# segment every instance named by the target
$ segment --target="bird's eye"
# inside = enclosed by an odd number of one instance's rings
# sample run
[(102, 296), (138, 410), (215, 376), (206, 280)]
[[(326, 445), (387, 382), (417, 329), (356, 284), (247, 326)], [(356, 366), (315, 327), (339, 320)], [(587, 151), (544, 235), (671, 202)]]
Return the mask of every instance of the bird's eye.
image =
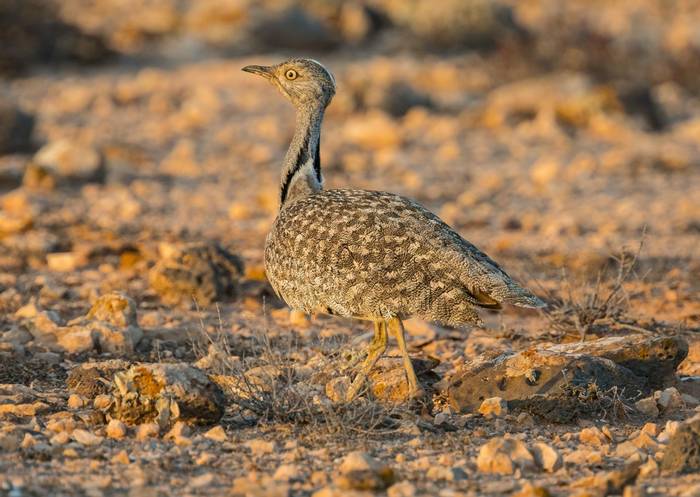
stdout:
[(297, 78), (298, 74), (295, 70), (291, 69), (290, 69), (286, 71), (285, 76), (287, 80), (293, 80)]

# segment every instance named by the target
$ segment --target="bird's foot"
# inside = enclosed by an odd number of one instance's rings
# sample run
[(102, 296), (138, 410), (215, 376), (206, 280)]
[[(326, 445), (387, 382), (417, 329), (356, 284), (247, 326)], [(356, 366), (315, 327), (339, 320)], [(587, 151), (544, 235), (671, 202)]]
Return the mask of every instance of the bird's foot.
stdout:
[(358, 350), (349, 350), (344, 356), (345, 364), (342, 366), (346, 369), (353, 369), (360, 363), (366, 360), (368, 353), (366, 350), (356, 351)]
[(367, 378), (366, 374), (359, 372), (349, 387), (346, 394), (345, 399), (346, 402), (350, 402), (356, 398), (361, 390), (364, 386)]

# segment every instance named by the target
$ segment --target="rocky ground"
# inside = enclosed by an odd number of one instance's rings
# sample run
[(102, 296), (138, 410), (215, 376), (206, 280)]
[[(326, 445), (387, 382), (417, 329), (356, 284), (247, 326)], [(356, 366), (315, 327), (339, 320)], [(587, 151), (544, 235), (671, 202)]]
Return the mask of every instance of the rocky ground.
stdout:
[[(485, 328), (457, 330), (412, 320), (407, 325), (412, 356), (429, 398), (417, 403), (406, 398), (406, 385), (396, 349), (380, 362), (361, 398), (348, 404), (340, 400), (371, 331), (364, 323), (290, 312), (266, 284), (262, 262), (264, 238), (277, 212), (279, 165), (294, 126), (292, 108), (266, 84), (239, 70), (246, 64), (276, 62), (287, 56), (265, 22), (295, 25), (287, 10), (272, 16), (243, 2), (202, 2), (198, 11), (188, 2), (144, 2), (140, 17), (119, 8), (108, 17), (92, 10), (111, 3), (70, 1), (59, 4), (75, 25), (51, 24), (80, 44), (55, 45), (68, 54), (113, 54), (102, 66), (22, 65), (27, 55), (18, 48), (0, 66), (13, 75), (0, 86), (0, 496), (56, 495), (429, 496), (693, 496), (700, 495), (700, 256), (700, 97), (686, 58), (688, 8), (657, 25), (652, 1), (636, 19), (650, 34), (649, 53), (621, 65), (633, 43), (623, 7), (591, 12), (538, 9), (548, 2), (472, 2), (508, 10), (516, 21), (491, 13), (492, 24), (467, 39), (454, 40), (463, 31), (448, 24), (435, 35), (435, 24), (407, 14), (399, 2), (347, 2), (338, 12), (301, 2), (327, 31), (312, 31), (309, 52), (333, 70), (339, 87), (323, 128), (323, 163), (327, 186), (391, 190), (420, 200), (549, 303), (544, 312), (512, 309), (484, 316)], [(619, 42), (606, 48), (607, 71), (601, 71), (570, 31), (562, 64), (553, 64), (551, 43), (536, 34), (572, 14), (587, 19), (589, 29), (618, 29)], [(219, 30), (204, 28), (215, 4), (231, 10)], [(402, 40), (461, 49), (397, 49)], [(246, 44), (225, 36), (231, 26), (244, 26)], [(168, 4), (172, 14), (145, 14)], [(526, 43), (538, 57), (515, 48)]]

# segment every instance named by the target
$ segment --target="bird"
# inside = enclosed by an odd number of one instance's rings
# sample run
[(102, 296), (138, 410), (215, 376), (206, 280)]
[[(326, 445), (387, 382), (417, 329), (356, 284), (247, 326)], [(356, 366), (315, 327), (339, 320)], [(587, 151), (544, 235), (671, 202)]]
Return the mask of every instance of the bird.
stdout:
[(543, 301), (515, 281), (493, 260), (427, 209), (411, 199), (390, 192), (355, 189), (324, 189), (320, 155), (321, 129), (325, 111), (336, 93), (336, 82), (332, 73), (317, 60), (306, 58), (292, 58), (274, 66), (248, 65), (241, 70), (264, 77), (296, 108), (295, 130), (283, 162), (280, 185), (279, 212), (265, 240), (264, 265), (267, 278), (277, 295), (292, 308), (308, 314), (323, 314), (372, 321), (375, 329), (365, 357), (347, 390), (344, 400), (351, 401), (361, 392), (369, 374), (387, 348), (388, 332), (395, 336), (401, 355), (411, 399), (426, 395), (418, 381), (407, 349), (403, 321), (411, 317), (455, 327), (483, 324), (477, 312), (477, 308), (500, 309), (504, 303), (527, 308), (544, 307)]

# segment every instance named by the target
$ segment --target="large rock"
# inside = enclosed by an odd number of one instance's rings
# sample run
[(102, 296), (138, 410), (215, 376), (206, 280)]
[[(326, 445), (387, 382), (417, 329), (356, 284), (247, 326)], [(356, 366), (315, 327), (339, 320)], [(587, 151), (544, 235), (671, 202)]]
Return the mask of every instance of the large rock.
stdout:
[(646, 379), (648, 387), (655, 390), (673, 386), (676, 382), (676, 370), (680, 364), (687, 357), (689, 347), (686, 340), (678, 336), (663, 336), (629, 335), (602, 338), (594, 341), (565, 344), (551, 347), (551, 351), (569, 354), (584, 354), (606, 358), (628, 369), (641, 378)]
[(106, 171), (103, 159), (99, 151), (92, 147), (69, 139), (60, 139), (48, 143), (37, 152), (34, 157), (35, 166), (40, 166), (46, 174), (50, 174), (57, 182), (69, 183), (100, 182), (104, 181)]
[(700, 471), (700, 414), (681, 424), (670, 439), (662, 460), (661, 470), (672, 473), (690, 473)]
[(238, 289), (238, 284), (243, 272), (243, 265), (239, 258), (216, 244), (200, 243), (194, 243), (181, 246), (162, 245), (160, 252), (161, 259), (151, 270), (149, 276), (150, 285), (161, 297), (166, 304), (205, 305), (235, 296)]
[(71, 393), (78, 394), (88, 399), (92, 399), (99, 395), (108, 394), (112, 388), (112, 379), (115, 373), (129, 369), (130, 363), (120, 359), (112, 359), (112, 360), (84, 363), (72, 369), (69, 373), (66, 381), (68, 388)]
[(0, 155), (2, 154), (25, 151), (31, 147), (31, 137), (35, 120), (33, 116), (23, 111), (6, 98), (0, 97)]
[(143, 332), (138, 326), (136, 319), (136, 305), (132, 299), (118, 291), (101, 296), (95, 303), (87, 315), (70, 321), (66, 326), (62, 326), (57, 315), (49, 311), (41, 311), (26, 321), (25, 325), (37, 343), (55, 352), (63, 352), (74, 354), (93, 351), (92, 350), (124, 354), (132, 352), (143, 336)]
[(560, 422), (568, 422), (582, 413), (582, 401), (595, 400), (614, 389), (622, 399), (635, 399), (652, 392), (656, 385), (671, 382), (673, 378), (672, 372), (685, 356), (684, 340), (676, 337), (612, 337), (582, 344), (565, 345), (543, 348), (532, 348), (521, 352), (504, 354), (494, 358), (482, 358), (465, 365), (461, 371), (443, 383), (451, 406), (461, 412), (474, 410), (487, 398), (500, 397), (509, 402), (510, 408), (523, 408)]
[(219, 386), (212, 382), (204, 372), (186, 364), (143, 364), (133, 366), (129, 370), (115, 374), (112, 394), (114, 399), (110, 412), (113, 417), (131, 425), (157, 421), (161, 428), (167, 427), (179, 420), (191, 424), (206, 425), (215, 423), (222, 417), (224, 410), (224, 395)]

